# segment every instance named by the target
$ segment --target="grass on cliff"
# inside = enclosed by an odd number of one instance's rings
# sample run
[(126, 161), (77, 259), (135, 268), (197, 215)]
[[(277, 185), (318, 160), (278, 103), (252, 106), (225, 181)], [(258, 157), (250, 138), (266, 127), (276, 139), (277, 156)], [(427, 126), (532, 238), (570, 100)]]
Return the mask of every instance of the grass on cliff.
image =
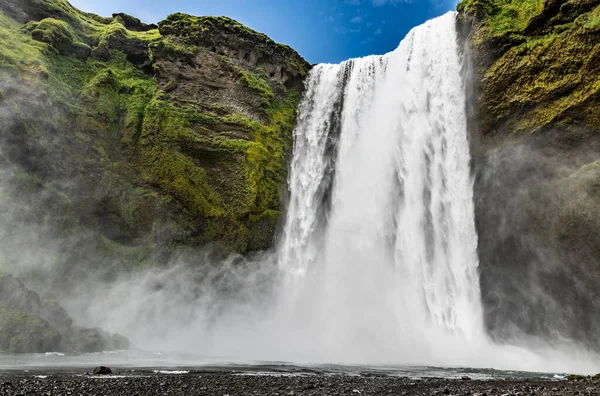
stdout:
[(249, 37), (253, 37), (270, 44), (276, 45), (276, 43), (266, 35), (257, 32), (247, 27), (228, 17), (200, 16), (194, 16), (182, 13), (175, 13), (168, 16), (167, 19), (159, 23), (160, 31), (165, 35), (185, 36), (193, 39), (197, 39), (205, 32), (210, 29), (219, 28), (223, 28), (236, 35)]
[(170, 35), (185, 39), (187, 45), (201, 45), (210, 42), (213, 38), (214, 32), (223, 31), (228, 35), (245, 38), (251, 40), (253, 50), (260, 52), (276, 59), (282, 55), (291, 59), (291, 64), (301, 76), (307, 76), (310, 66), (307, 62), (303, 59), (290, 47), (286, 45), (277, 43), (264, 34), (255, 31), (247, 27), (228, 17), (219, 17), (209, 16), (197, 17), (182, 13), (175, 13), (168, 16), (167, 19), (159, 23), (159, 31), (165, 36)]
[(272, 100), (274, 100), (275, 96), (271, 88), (264, 78), (262, 78), (255, 74), (238, 68), (238, 70), (240, 73), (240, 78), (242, 82), (250, 88), (258, 92), (262, 98), (264, 106), (268, 107)]
[(42, 74), (47, 75), (44, 58), (42, 52), (45, 47), (44, 44), (34, 40), (28, 35), (22, 33), (19, 29), (23, 26), (0, 12), (0, 48), (3, 48), (0, 52), (0, 69), (13, 71), (30, 73), (36, 75)]
[(456, 7), (460, 11), (466, 11), (467, 13), (476, 14), (481, 17), (485, 17), (492, 33), (499, 35), (511, 32), (520, 32), (528, 26), (532, 17), (537, 15), (543, 10), (544, 4), (544, 0), (464, 0)]

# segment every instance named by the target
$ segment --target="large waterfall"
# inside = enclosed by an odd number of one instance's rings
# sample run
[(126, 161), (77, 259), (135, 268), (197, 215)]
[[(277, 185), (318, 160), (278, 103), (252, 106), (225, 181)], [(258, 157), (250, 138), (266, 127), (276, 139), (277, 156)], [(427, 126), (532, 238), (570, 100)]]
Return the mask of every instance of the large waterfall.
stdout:
[(295, 135), (295, 148), (290, 178), (291, 198), (286, 226), (280, 247), (279, 263), (285, 275), (282, 304), (290, 317), (303, 316), (299, 331), (312, 334), (313, 347), (323, 354), (349, 360), (393, 356), (426, 361), (448, 352), (444, 346), (461, 344), (461, 348), (483, 337), (482, 312), (479, 287), (469, 148), (466, 129), (465, 103), (454, 15), (448, 14), (412, 30), (393, 53), (348, 61), (338, 65), (318, 65), (311, 72)]

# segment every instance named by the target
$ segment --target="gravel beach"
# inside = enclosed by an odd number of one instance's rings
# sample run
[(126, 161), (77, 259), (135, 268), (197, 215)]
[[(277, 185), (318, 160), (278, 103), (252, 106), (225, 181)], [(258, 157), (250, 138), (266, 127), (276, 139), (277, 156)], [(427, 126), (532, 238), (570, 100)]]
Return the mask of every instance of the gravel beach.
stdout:
[(219, 396), (258, 395), (288, 396), (295, 395), (356, 395), (466, 395), (493, 396), (513, 395), (517, 396), (534, 395), (600, 395), (600, 380), (588, 378), (577, 380), (482, 380), (430, 378), (416, 379), (401, 377), (377, 376), (320, 375), (281, 375), (193, 372), (185, 374), (163, 374), (157, 373), (105, 376), (95, 376), (84, 374), (67, 374), (53, 375), (0, 373), (0, 395), (183, 395), (215, 395)]

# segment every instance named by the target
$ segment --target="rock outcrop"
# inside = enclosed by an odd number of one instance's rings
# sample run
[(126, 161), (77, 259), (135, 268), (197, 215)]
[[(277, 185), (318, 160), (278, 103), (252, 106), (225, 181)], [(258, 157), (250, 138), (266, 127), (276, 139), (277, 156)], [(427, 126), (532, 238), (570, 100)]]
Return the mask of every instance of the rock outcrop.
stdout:
[(67, 352), (72, 353), (87, 353), (129, 349), (130, 345), (127, 338), (118, 334), (111, 335), (99, 329), (90, 329), (73, 326), (73, 320), (61, 305), (55, 302), (42, 301), (37, 293), (25, 287), (20, 280), (10, 275), (0, 274), (0, 352), (21, 353)]
[(91, 272), (109, 280), (118, 273), (165, 261), (184, 247), (212, 246), (218, 253), (247, 252), (270, 248), (281, 216), (281, 202), (284, 195), (297, 106), (310, 65), (293, 50), (224, 17), (196, 17), (175, 13), (155, 27), (122, 13), (106, 18), (78, 11), (65, 0), (8, 0), (0, 2), (0, 167), (3, 223), (5, 244), (18, 243), (26, 227), (33, 226), (44, 241), (53, 240), (59, 245), (57, 282), (77, 281)]
[(473, 72), (470, 113), (472, 148), (475, 167), (475, 200), (483, 299), (487, 328), (498, 338), (512, 338), (516, 330), (543, 337), (574, 339), (600, 349), (600, 126), (600, 0), (555, 0), (521, 1), (464, 0), (458, 7), (458, 26), (467, 42), (466, 54), (470, 56)]

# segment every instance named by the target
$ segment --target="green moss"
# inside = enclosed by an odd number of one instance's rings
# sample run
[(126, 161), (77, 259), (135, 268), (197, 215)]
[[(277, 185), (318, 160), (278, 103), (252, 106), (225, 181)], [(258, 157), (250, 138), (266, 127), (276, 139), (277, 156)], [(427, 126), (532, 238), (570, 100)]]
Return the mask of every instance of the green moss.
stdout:
[(263, 103), (268, 104), (275, 96), (271, 88), (264, 78), (262, 78), (254, 74), (241, 69), (239, 69), (241, 81), (249, 87), (259, 93), (263, 100)]
[(585, 20), (584, 27), (593, 29), (600, 28), (600, 6), (598, 6), (591, 12), (587, 15), (586, 14)]
[[(543, 19), (536, 18), (535, 29), (526, 29), (534, 17), (541, 15), (544, 6), (533, 1), (515, 0), (493, 11), (488, 10), (486, 16), (481, 18), (473, 33), (472, 42), (479, 70), (483, 75), (481, 100), (484, 104), (481, 110), (482, 130), (490, 130), (493, 125), (514, 134), (530, 134), (553, 125), (561, 128), (583, 122), (589, 125), (600, 125), (600, 118), (593, 109), (600, 92), (600, 82), (596, 77), (599, 71), (597, 59), (600, 49), (594, 37), (596, 31), (590, 31), (600, 13), (600, 7), (587, 11), (562, 13), (565, 7), (553, 11), (558, 15), (550, 15), (548, 9)], [(498, 18), (509, 11), (518, 13), (516, 19), (501, 27)], [(463, 9), (469, 5), (462, 4)], [(558, 24), (553, 26), (555, 20)]]
[(20, 28), (21, 25), (0, 12), (0, 49), (0, 70), (5, 72), (9, 70), (30, 73), (34, 75), (43, 76), (47, 75), (46, 61), (43, 52), (45, 48), (44, 44), (33, 40), (29, 35), (24, 33)]
[(224, 117), (221, 117), (221, 121), (225, 123), (229, 123), (244, 127), (248, 129), (253, 131), (258, 129), (262, 126), (259, 122), (248, 118), (242, 115), (234, 113), (235, 114), (230, 114)]
[(225, 214), (221, 198), (211, 187), (205, 170), (194, 163), (192, 159), (179, 151), (179, 144), (182, 140), (191, 138), (193, 134), (192, 125), (199, 122), (204, 123), (211, 118), (200, 114), (191, 107), (180, 108), (167, 101), (163, 93), (159, 93), (149, 104), (146, 109), (143, 131), (140, 142), (144, 147), (142, 160), (145, 178), (149, 181), (157, 184), (181, 200), (193, 213), (210, 217), (221, 216)]
[(529, 23), (532, 17), (540, 14), (544, 6), (544, 0), (505, 0), (503, 1), (494, 1), (498, 10), (499, 11), (491, 15), (490, 24), (492, 31), (496, 33), (503, 33), (507, 31), (522, 31)]
[(71, 51), (73, 44), (75, 40), (73, 32), (66, 22), (51, 18), (47, 18), (39, 22), (30, 22), (23, 28), (28, 32), (29, 32), (34, 40), (46, 43), (62, 53), (67, 53)]
[(286, 158), (291, 149), (291, 134), (296, 121), (296, 107), (299, 100), (299, 94), (291, 90), (285, 100), (274, 100), (266, 111), (269, 117), (269, 125), (256, 126), (254, 133), (255, 142), (250, 145), (247, 152), (247, 157), (249, 173), (249, 189), (255, 198), (252, 214), (262, 213), (266, 210), (279, 207), (281, 187), (285, 183), (286, 171)]
[(226, 30), (235, 35), (244, 37), (253, 37), (265, 42), (276, 44), (270, 38), (263, 34), (254, 31), (230, 18), (224, 17), (217, 17), (209, 16), (197, 17), (182, 13), (175, 13), (168, 16), (167, 19), (159, 23), (159, 27), (163, 35), (185, 36), (191, 39), (198, 39), (202, 34), (210, 29), (221, 28)]
[(161, 38), (160, 32), (156, 29), (140, 32), (127, 29), (118, 19), (114, 19), (108, 24), (94, 25), (94, 31), (91, 35), (91, 37), (96, 39), (101, 44), (107, 40), (110, 36), (118, 35), (130, 39), (136, 39), (144, 41), (155, 41)]
[(196, 46), (177, 43), (173, 38), (165, 38), (150, 45), (151, 56), (154, 58), (164, 58), (172, 60), (183, 60), (188, 62), (192, 62), (198, 51)]
[(512, 32), (520, 32), (528, 26), (531, 18), (539, 14), (543, 10), (544, 4), (544, 0), (463, 0), (458, 4), (457, 9), (460, 12), (475, 15), (479, 18), (484, 18), (493, 34), (498, 35), (506, 34)]

